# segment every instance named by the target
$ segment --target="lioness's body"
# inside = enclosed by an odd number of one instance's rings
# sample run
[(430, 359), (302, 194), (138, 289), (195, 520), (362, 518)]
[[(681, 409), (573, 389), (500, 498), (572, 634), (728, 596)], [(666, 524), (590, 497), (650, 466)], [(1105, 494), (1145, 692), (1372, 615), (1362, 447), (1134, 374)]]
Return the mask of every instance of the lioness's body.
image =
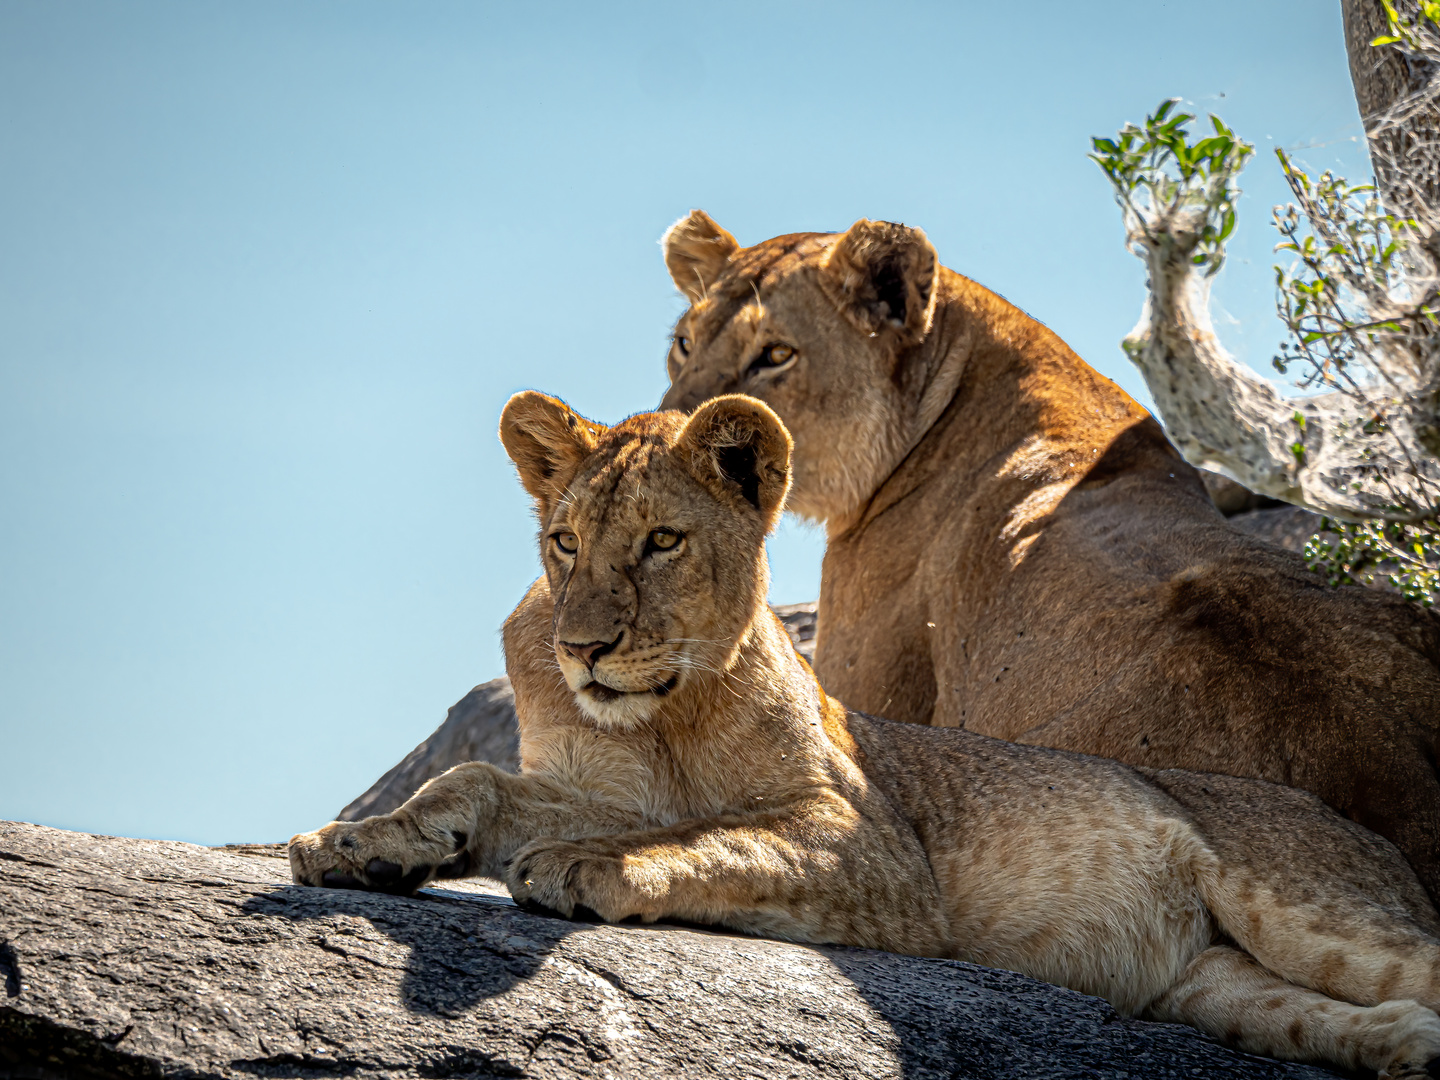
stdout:
[[(794, 510), (828, 524), (814, 669), (829, 692), (866, 712), (1118, 759), (1135, 765), (1212, 771), (1302, 787), (1400, 846), (1434, 897), (1440, 897), (1440, 619), (1396, 597), (1356, 588), (1328, 589), (1293, 556), (1228, 526), (1154, 420), (1041, 324), (974, 282), (941, 267), (919, 230), (862, 221), (848, 233), (782, 236), (745, 250), (698, 212), (667, 235), (667, 262), (694, 304), (677, 325), (666, 406), (690, 410), (715, 393), (746, 392), (770, 403), (796, 438)], [(783, 367), (753, 359), (778, 342), (792, 351)]]
[(1398, 852), (1305, 794), (1254, 781), (1167, 771), (1148, 777), (1116, 762), (865, 717), (826, 695), (765, 603), (764, 536), (778, 515), (788, 481), (788, 440), (774, 415), (749, 398), (720, 399), (686, 420), (675, 413), (636, 417), (607, 432), (538, 395), (519, 395), (507, 409), (501, 433), (540, 509), (545, 572), (504, 627), (507, 667), (515, 689), (523, 768), (517, 777), (480, 762), (459, 766), (431, 782), (393, 814), (329, 826), (291, 841), (294, 876), (303, 883), (413, 889), (431, 876), (475, 872), (504, 877), (516, 898), (570, 914), (583, 905), (607, 920), (677, 918), (798, 940), (854, 944), (1006, 967), (1105, 997), (1127, 1014), (1192, 1023), (1246, 1050), (1420, 1077), (1440, 1051), (1440, 920)]

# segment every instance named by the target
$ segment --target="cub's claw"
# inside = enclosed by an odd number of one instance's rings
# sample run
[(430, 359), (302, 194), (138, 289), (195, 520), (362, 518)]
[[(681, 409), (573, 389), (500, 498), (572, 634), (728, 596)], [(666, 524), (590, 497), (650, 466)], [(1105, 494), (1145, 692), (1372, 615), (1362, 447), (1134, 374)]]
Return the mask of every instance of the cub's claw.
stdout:
[(506, 870), (505, 881), (518, 906), (539, 913), (583, 921), (619, 922), (641, 912), (616, 872), (616, 860), (586, 849), (582, 844), (540, 839), (517, 852)]
[(325, 871), (321, 877), (321, 885), (328, 888), (357, 889), (365, 887), (359, 881), (350, 875), (339, 871)]
[(365, 869), (367, 877), (374, 885), (380, 888), (392, 887), (400, 881), (403, 875), (403, 869), (399, 864), (378, 858), (374, 858), (367, 863)]
[(374, 890), (399, 895), (410, 895), (434, 877), (456, 878), (469, 874), (471, 861), (467, 850), (450, 850), (449, 843), (466, 843), (465, 834), (449, 834), (444, 842), (433, 841), (389, 815), (354, 823), (334, 822), (315, 832), (297, 835), (290, 841), (289, 854), (294, 880), (300, 884), (333, 888)]
[(472, 861), (468, 850), (462, 850), (455, 855), (437, 865), (434, 869), (434, 876), (438, 879), (456, 879), (471, 876), (472, 872)]

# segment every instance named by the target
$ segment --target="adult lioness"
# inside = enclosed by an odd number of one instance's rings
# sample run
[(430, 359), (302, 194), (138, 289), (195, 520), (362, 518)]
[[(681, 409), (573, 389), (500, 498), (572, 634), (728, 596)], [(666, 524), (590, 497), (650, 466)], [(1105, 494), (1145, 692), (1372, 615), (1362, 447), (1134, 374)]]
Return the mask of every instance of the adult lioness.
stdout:
[(412, 890), (435, 873), (504, 873), (514, 897), (570, 914), (583, 905), (609, 920), (672, 916), (799, 940), (848, 943), (1003, 966), (1108, 998), (1123, 1013), (1191, 1023), (1245, 1050), (1419, 1077), (1440, 1050), (1440, 921), (1413, 874), (1392, 847), (1335, 814), (1309, 795), (1254, 781), (1167, 771), (1146, 777), (1114, 762), (852, 714), (823, 691), (764, 602), (767, 578), (763, 544), (789, 487), (790, 440), (774, 413), (753, 398), (721, 397), (686, 419), (675, 412), (635, 417), (606, 430), (538, 393), (514, 397), (502, 417), (502, 438), (539, 510), (544, 573), (505, 626), (506, 663), (515, 688), (524, 772), (518, 777), (481, 762), (450, 769), (390, 815), (331, 825), (290, 842), (296, 881)]
[(986, 289), (939, 265), (934, 249), (918, 229), (861, 220), (846, 233), (786, 235), (746, 249), (698, 210), (669, 230), (663, 250), (675, 283), (693, 302), (675, 326), (665, 407), (691, 409), (713, 395), (740, 391), (766, 400), (792, 431), (797, 454), (790, 508), (828, 525), (814, 668), (826, 689), (857, 709), (1130, 762), (1255, 777), (1311, 790), (1344, 814), (1393, 840), (1440, 899), (1440, 620), (1397, 598), (1359, 589), (1328, 590), (1292, 556), (1228, 527), (1153, 419), (1043, 326)]

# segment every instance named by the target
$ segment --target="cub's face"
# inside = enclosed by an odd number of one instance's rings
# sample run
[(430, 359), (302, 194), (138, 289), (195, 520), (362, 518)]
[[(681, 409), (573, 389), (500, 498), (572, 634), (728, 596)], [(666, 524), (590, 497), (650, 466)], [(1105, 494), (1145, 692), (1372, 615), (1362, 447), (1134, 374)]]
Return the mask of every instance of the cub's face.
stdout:
[(678, 701), (708, 675), (724, 672), (732, 664), (740, 642), (762, 605), (769, 584), (762, 543), (780, 512), (788, 482), (789, 439), (775, 415), (758, 401), (736, 397), (719, 399), (689, 418), (677, 413), (641, 414), (609, 429), (582, 419), (556, 399), (530, 392), (513, 397), (502, 416), (501, 436), (538, 508), (542, 559), (554, 606), (553, 658), (582, 711), (602, 726), (624, 728), (645, 721), (669, 699)]
[(665, 258), (677, 285), (692, 302), (675, 326), (667, 364), (671, 385), (661, 407), (688, 410), (719, 394), (741, 393), (762, 399), (777, 412), (794, 438), (796, 453), (789, 509), (817, 521), (841, 518), (866, 501), (906, 452), (919, 396), (903, 364), (904, 353), (927, 333), (933, 312), (937, 264), (934, 251), (920, 231), (883, 223), (861, 222), (844, 234), (798, 234), (780, 237), (745, 250), (698, 210), (674, 226), (664, 238)]

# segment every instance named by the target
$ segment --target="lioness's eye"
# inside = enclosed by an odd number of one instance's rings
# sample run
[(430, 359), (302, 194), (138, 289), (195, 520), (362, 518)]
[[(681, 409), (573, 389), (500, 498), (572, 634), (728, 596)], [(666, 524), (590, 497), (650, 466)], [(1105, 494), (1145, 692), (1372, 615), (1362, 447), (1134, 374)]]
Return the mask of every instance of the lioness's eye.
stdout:
[(572, 532), (562, 532), (553, 534), (552, 538), (556, 546), (563, 552), (567, 554), (573, 554), (578, 550), (579, 542), (578, 536)]
[(647, 552), (651, 550), (659, 550), (663, 551), (673, 549), (679, 542), (681, 538), (680, 534), (670, 529), (658, 529), (651, 531), (647, 538)]
[(682, 356), (688, 356), (690, 352), (690, 345), (688, 337), (681, 335), (676, 335), (675, 342)]
[(772, 344), (765, 347), (760, 354), (749, 366), (746, 374), (752, 374), (761, 370), (776, 368), (788, 365), (797, 355), (797, 351), (794, 347), (782, 344)]

